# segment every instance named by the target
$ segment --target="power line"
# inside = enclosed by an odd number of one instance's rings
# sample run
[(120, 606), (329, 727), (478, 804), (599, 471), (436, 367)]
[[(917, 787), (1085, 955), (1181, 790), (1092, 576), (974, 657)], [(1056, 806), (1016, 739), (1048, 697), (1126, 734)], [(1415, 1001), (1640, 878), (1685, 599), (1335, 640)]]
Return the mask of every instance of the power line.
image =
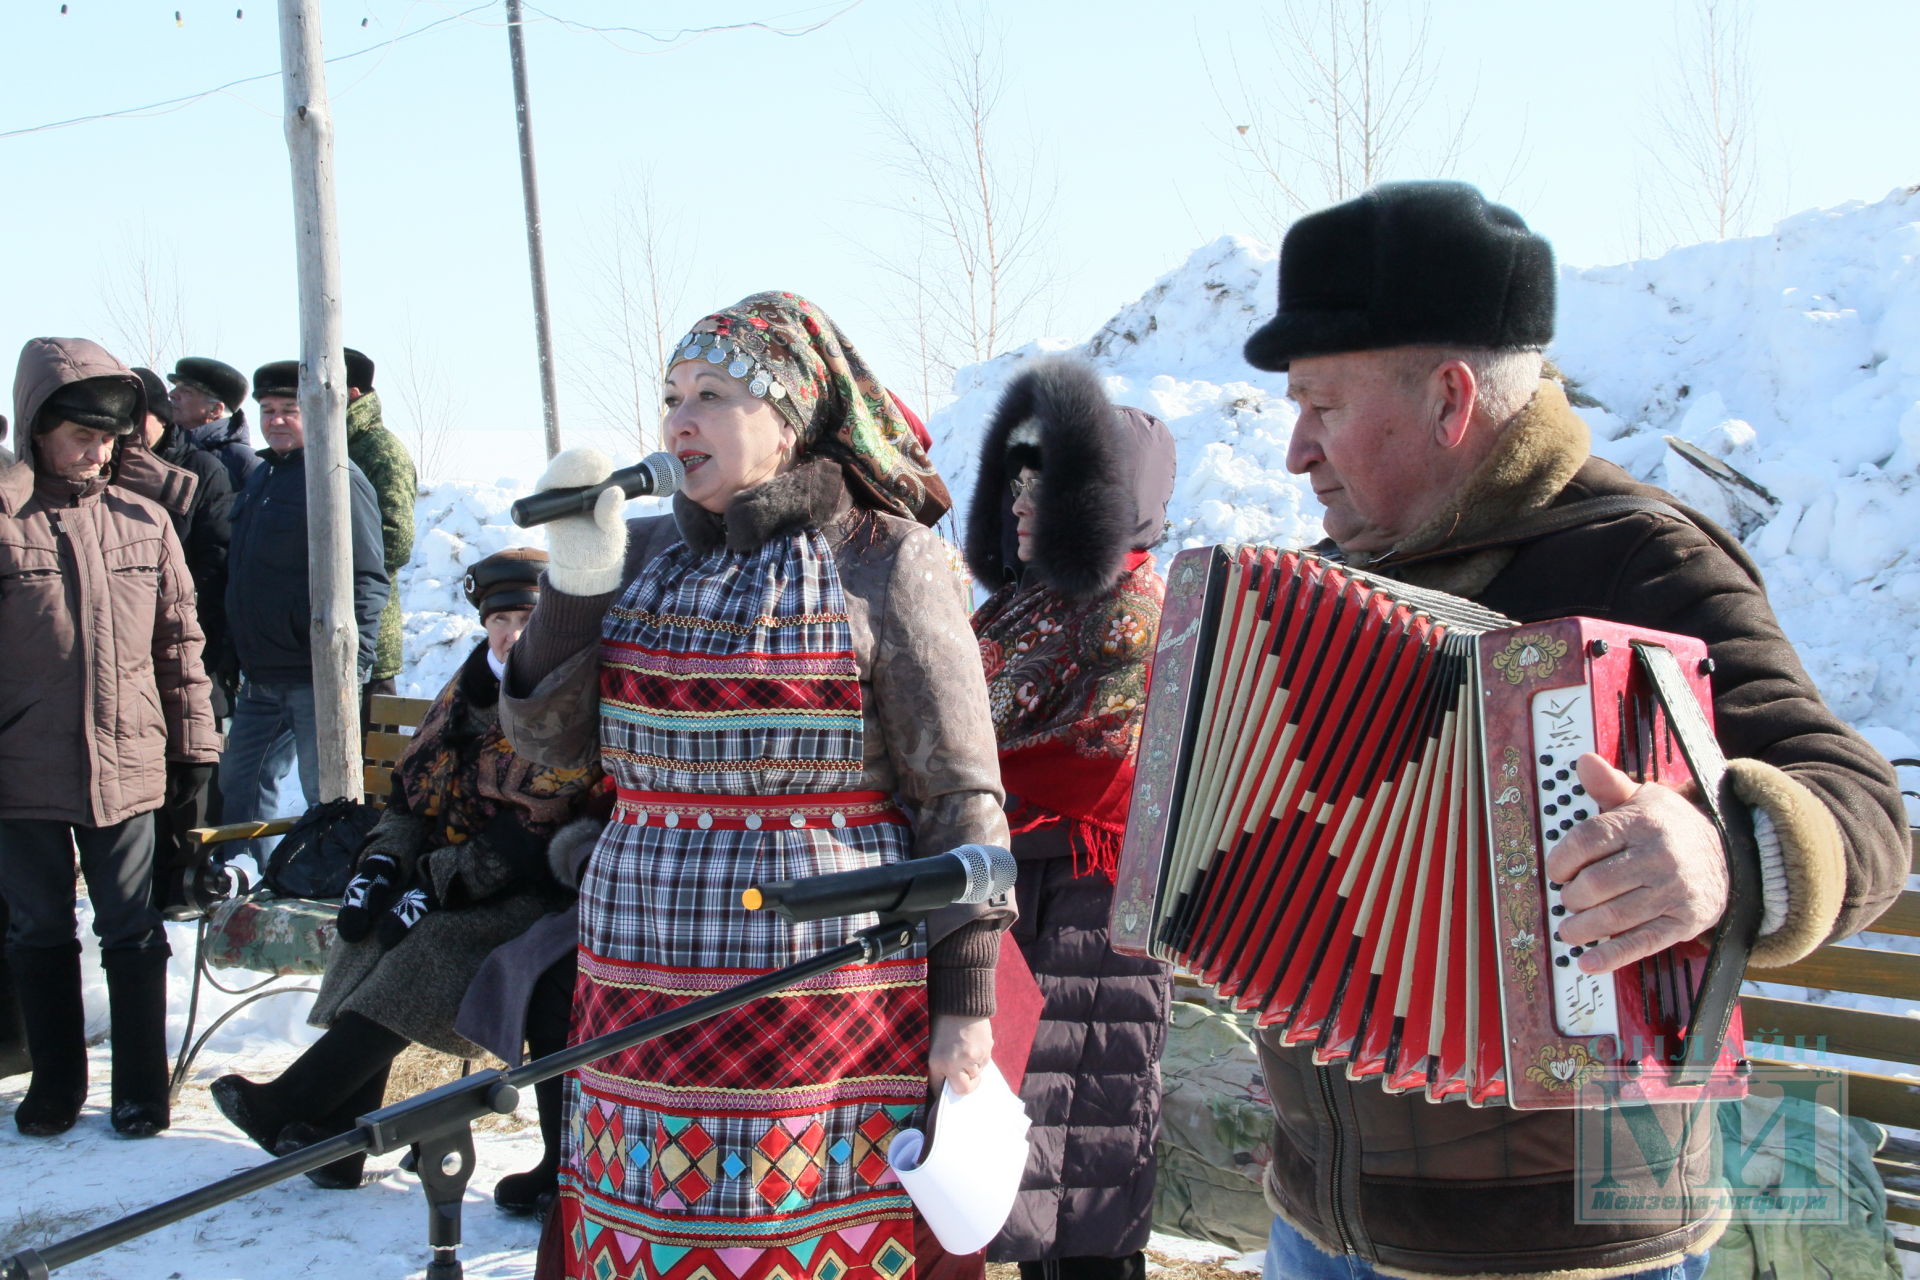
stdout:
[[(162, 113), (180, 109), (206, 98), (247, 84), (280, 78), (281, 72), (276, 70), (233, 80), (206, 90), (157, 102), (4, 131), (0, 131), (0, 140), (64, 128), (106, 119)], [(489, 2), (478, 4), (382, 42), (324, 60), (330, 65), (382, 50), (493, 6)]]
[[(818, 21), (798, 28), (781, 28), (764, 21), (749, 21), (702, 28), (679, 29), (666, 34), (630, 26), (596, 26), (561, 17), (530, 5), (526, 7), (546, 21), (573, 31), (598, 35), (616, 48), (641, 57), (666, 52), (704, 36), (736, 30), (761, 30), (780, 37), (795, 38), (816, 32), (861, 5), (865, 0), (853, 0)], [(277, 70), (233, 80), (198, 92), (156, 102), (3, 131), (0, 140), (66, 128), (107, 119), (166, 114), (244, 85), (280, 78), (281, 72)], [(489, 1), (453, 13), (391, 39), (324, 60), (329, 66), (383, 50), (452, 22), (469, 20), (471, 15), (494, 7)], [(618, 33), (641, 36), (667, 47), (648, 51), (629, 48), (610, 38)]]
[[(631, 26), (597, 26), (562, 17), (529, 4), (528, 10), (569, 30), (596, 35), (621, 51), (639, 56), (652, 56), (671, 51), (704, 36), (732, 31), (758, 30), (786, 38), (797, 38), (818, 31), (861, 5), (865, 0), (852, 0), (818, 21), (798, 28), (781, 28), (764, 21), (749, 21), (698, 28), (685, 28), (663, 33)], [(630, 48), (612, 39), (615, 34), (636, 35), (667, 47), (654, 50), (641, 50)]]

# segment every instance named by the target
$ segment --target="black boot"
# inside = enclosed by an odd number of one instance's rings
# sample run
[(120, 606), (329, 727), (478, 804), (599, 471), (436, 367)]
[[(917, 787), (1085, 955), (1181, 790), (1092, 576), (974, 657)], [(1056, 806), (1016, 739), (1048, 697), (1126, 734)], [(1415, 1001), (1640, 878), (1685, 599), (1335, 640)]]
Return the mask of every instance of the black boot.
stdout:
[[(296, 1121), (282, 1129), (274, 1149), (276, 1154), (283, 1156), (348, 1131), (359, 1116), (378, 1109), (383, 1101), (389, 1074), (389, 1066), (383, 1065), (318, 1124)], [(326, 1189), (358, 1189), (364, 1182), (365, 1153), (361, 1152), (306, 1172), (305, 1176), (317, 1186)]]
[(15, 1123), (22, 1134), (39, 1138), (67, 1132), (76, 1121), (87, 1096), (87, 1066), (78, 941), (55, 947), (17, 947), (8, 952), (15, 994), (24, 1021), (34, 1066), (29, 1090), (15, 1111)]
[[(556, 1193), (564, 1117), (564, 1077), (541, 1081), (534, 1085), (543, 1147), (542, 1160), (534, 1169), (500, 1178), (494, 1192), (497, 1208), (516, 1216), (546, 1215)], [(576, 969), (571, 955), (542, 973), (530, 995), (526, 1031), (530, 1057), (538, 1059), (566, 1048), (571, 1028), (571, 1006)]]
[(25, 1028), (15, 996), (10, 967), (0, 952), (0, 1080), (30, 1071), (32, 1064)]
[(371, 1078), (378, 1074), (384, 1086), (385, 1071), (409, 1041), (361, 1015), (345, 1013), (276, 1080), (257, 1084), (238, 1075), (222, 1076), (210, 1088), (216, 1107), (266, 1152), (276, 1155), (282, 1131), (297, 1121), (321, 1128), (345, 1105), (362, 1094)]
[(557, 1173), (560, 1156), (560, 1139), (564, 1116), (564, 1076), (536, 1082), (535, 1089), (543, 1147), (542, 1159), (535, 1169), (502, 1177), (496, 1185), (494, 1196), (498, 1209), (516, 1216), (544, 1216), (557, 1191)]
[(169, 1076), (166, 1039), (166, 973), (169, 955), (163, 947), (105, 951), (101, 960), (107, 976), (111, 1022), (112, 1099), (110, 1117), (113, 1130), (127, 1137), (151, 1137), (170, 1126)]

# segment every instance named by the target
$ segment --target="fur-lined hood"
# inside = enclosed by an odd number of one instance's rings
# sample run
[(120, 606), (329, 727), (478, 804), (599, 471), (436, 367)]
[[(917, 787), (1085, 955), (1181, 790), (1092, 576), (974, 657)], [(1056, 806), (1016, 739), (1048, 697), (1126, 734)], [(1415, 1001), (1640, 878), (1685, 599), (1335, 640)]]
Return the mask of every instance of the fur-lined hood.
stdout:
[(991, 591), (1021, 575), (1009, 482), (1016, 472), (1008, 460), (1009, 448), (1037, 449), (1045, 479), (1039, 489), (1030, 568), (1041, 574), (1048, 584), (1069, 598), (1087, 599), (1110, 589), (1122, 573), (1128, 553), (1152, 547), (1162, 537), (1175, 477), (1175, 447), (1166, 425), (1145, 411), (1112, 405), (1094, 369), (1067, 357), (1036, 361), (1008, 385), (986, 431), (967, 528), (966, 553), (969, 566), (979, 583)]

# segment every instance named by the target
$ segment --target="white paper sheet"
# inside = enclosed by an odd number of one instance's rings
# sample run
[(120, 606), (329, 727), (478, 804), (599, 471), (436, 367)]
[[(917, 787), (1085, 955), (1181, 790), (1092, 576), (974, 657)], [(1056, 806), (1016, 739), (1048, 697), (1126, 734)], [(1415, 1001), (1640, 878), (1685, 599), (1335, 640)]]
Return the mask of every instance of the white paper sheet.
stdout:
[(976, 1088), (963, 1096), (944, 1086), (937, 1107), (932, 1148), (925, 1151), (925, 1135), (917, 1129), (898, 1134), (889, 1149), (889, 1161), (902, 1184), (944, 1248), (955, 1255), (970, 1254), (984, 1248), (1005, 1224), (1014, 1202), (1027, 1159), (1029, 1121), (1023, 1105), (993, 1063), (988, 1063)]

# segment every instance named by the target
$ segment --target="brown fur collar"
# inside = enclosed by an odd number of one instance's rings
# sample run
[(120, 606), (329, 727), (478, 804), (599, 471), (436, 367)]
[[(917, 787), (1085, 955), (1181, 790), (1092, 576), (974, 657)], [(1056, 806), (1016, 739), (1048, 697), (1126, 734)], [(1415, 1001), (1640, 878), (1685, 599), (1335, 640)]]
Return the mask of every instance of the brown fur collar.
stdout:
[(724, 544), (729, 551), (745, 554), (756, 550), (770, 539), (808, 528), (825, 528), (850, 509), (851, 500), (840, 464), (829, 458), (814, 458), (775, 478), (735, 496), (723, 518), (676, 493), (673, 514), (682, 537), (696, 554), (704, 557)]
[[(1591, 438), (1585, 422), (1573, 411), (1559, 383), (1543, 380), (1532, 399), (1505, 427), (1491, 454), (1464, 484), (1449, 507), (1396, 545), (1388, 557), (1426, 552), (1443, 546), (1483, 541), (1516, 520), (1550, 506), (1590, 455)], [(1414, 564), (1400, 571), (1385, 563), (1379, 570), (1413, 584), (1470, 597), (1482, 590), (1512, 560), (1512, 548), (1498, 548)]]

